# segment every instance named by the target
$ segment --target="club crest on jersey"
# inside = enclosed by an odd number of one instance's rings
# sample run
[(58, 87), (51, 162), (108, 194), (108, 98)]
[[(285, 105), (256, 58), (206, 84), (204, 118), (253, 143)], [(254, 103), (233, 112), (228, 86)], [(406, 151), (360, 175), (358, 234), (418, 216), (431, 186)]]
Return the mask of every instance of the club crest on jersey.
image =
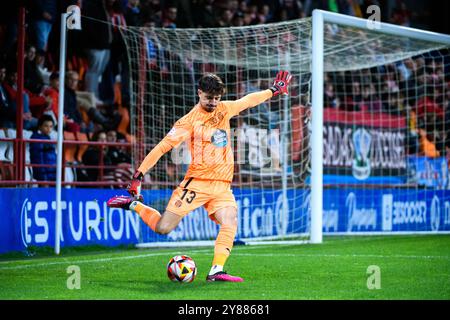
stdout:
[(221, 112), (218, 112), (215, 116), (209, 119), (206, 123), (209, 125), (214, 126), (218, 124), (219, 122), (223, 120), (224, 116)]
[(213, 134), (211, 137), (211, 142), (214, 146), (219, 147), (224, 147), (227, 145), (228, 141), (228, 139), (226, 131), (221, 129), (217, 129)]

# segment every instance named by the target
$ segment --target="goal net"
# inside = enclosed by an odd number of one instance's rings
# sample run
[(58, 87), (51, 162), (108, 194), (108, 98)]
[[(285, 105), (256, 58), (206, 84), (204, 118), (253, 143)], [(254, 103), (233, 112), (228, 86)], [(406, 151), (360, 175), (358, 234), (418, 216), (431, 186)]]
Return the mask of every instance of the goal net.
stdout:
[[(389, 26), (380, 29), (362, 28), (329, 22), (325, 19), (324, 27), (323, 126), (323, 197), (322, 228), (324, 232), (336, 234), (377, 234), (435, 232), (450, 232), (450, 186), (449, 182), (450, 120), (450, 36), (434, 34), (433, 38), (424, 32)], [(390, 27), (393, 33), (385, 31)]]
[[(133, 166), (137, 167), (149, 151), (169, 132), (176, 120), (188, 113), (197, 102), (197, 83), (203, 73), (212, 72), (220, 76), (226, 85), (226, 93), (221, 100), (236, 100), (251, 92), (269, 88), (278, 70), (289, 70), (293, 76), (289, 97), (274, 98), (254, 108), (249, 109), (232, 119), (230, 136), (235, 158), (234, 179), (232, 189), (238, 204), (239, 225), (237, 239), (245, 240), (273, 239), (278, 241), (288, 238), (309, 239), (311, 227), (311, 133), (313, 129), (310, 119), (315, 116), (311, 109), (312, 69), (312, 19), (308, 18), (287, 22), (243, 27), (204, 29), (181, 29), (129, 27), (121, 29), (127, 48), (131, 80), (131, 128), (137, 142), (133, 149)], [(420, 171), (431, 164), (440, 172), (444, 172), (446, 133), (444, 103), (448, 102), (448, 48), (440, 43), (417, 40), (399, 35), (393, 36), (365, 28), (357, 28), (331, 23), (324, 23), (323, 184), (323, 232), (387, 231), (381, 227), (381, 206), (394, 208), (398, 201), (404, 201), (406, 219), (418, 219), (408, 206), (420, 206), (425, 188), (443, 189), (444, 180), (425, 183)], [(183, 144), (164, 156), (146, 176), (143, 194), (148, 204), (163, 212), (174, 187), (181, 182), (190, 162), (189, 149)], [(159, 236), (143, 227), (141, 242), (214, 240), (219, 228), (208, 218), (204, 209), (200, 208), (183, 219), (178, 228), (166, 236)], [(424, 137), (437, 148), (433, 158), (423, 153)], [(437, 105), (436, 112), (428, 113), (429, 103), (430, 98)], [(418, 225), (407, 230), (420, 231), (422, 227)]]

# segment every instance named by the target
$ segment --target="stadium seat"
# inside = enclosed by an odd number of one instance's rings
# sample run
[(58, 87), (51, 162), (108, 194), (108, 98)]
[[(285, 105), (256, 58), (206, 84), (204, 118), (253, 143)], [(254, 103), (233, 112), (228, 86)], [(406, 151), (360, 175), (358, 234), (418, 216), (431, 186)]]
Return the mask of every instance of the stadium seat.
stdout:
[(117, 128), (117, 132), (118, 132), (125, 136), (127, 142), (134, 142), (133, 136), (128, 133), (128, 129), (130, 124), (130, 118), (129, 111), (125, 106), (124, 108), (122, 102), (121, 87), (121, 83), (117, 81), (114, 85), (114, 103), (118, 105), (118, 111), (121, 117), (121, 120)]
[[(36, 181), (33, 177), (33, 171), (31, 167), (26, 167), (25, 170), (25, 181), (31, 181), (29, 182)], [(38, 187), (38, 185), (33, 185), (34, 187)]]
[[(25, 152), (25, 163), (28, 164), (30, 163), (30, 143), (26, 143)], [(33, 133), (33, 131), (27, 130), (23, 130), (23, 138), (26, 139), (30, 139)], [(27, 181), (29, 181), (28, 179)]]
[(440, 156), (440, 152), (437, 150), (436, 146), (433, 142), (429, 140), (427, 136), (427, 132), (423, 129), (419, 129), (420, 143), (420, 148), (421, 154), (427, 157), (431, 158), (435, 158)]
[[(64, 177), (64, 181), (67, 182), (72, 182), (76, 181), (76, 175), (75, 170), (77, 169), (69, 167), (65, 167)], [(71, 188), (71, 187), (66, 185), (65, 188)]]
[[(12, 142), (8, 142), (8, 147), (5, 156), (10, 162), (14, 161), (14, 145)], [(9, 128), (7, 129), (6, 130), (6, 137), (9, 138), (16, 138), (16, 130), (14, 129)]]
[[(8, 145), (9, 143), (4, 141), (0, 141), (0, 161), (9, 161), (9, 160), (6, 156), (7, 148), (8, 150)], [(7, 138), (6, 133), (4, 128), (1, 128), (0, 131), (0, 139), (5, 138)]]
[[(84, 144), (80, 144), (79, 146), (78, 144), (78, 149), (77, 153), (76, 158), (78, 162), (82, 162), (82, 157), (85, 152), (88, 148), (89, 146)], [(76, 137), (78, 141), (85, 141), (85, 142), (89, 141), (88, 136), (86, 133), (77, 132)]]
[[(65, 162), (75, 162), (76, 158), (77, 145), (65, 145), (64, 150), (64, 158)], [(66, 131), (65, 130), (63, 134), (64, 136), (64, 140), (73, 141), (77, 140), (76, 139), (75, 134), (71, 132)]]
[(117, 131), (125, 136), (127, 135), (127, 131), (130, 121), (129, 113), (127, 108), (120, 106), (118, 107), (118, 111), (121, 116), (121, 120), (118, 126)]
[(89, 124), (91, 120), (90, 119), (86, 111), (82, 108), (78, 108), (79, 111), (82, 117), (82, 121), (87, 125)]

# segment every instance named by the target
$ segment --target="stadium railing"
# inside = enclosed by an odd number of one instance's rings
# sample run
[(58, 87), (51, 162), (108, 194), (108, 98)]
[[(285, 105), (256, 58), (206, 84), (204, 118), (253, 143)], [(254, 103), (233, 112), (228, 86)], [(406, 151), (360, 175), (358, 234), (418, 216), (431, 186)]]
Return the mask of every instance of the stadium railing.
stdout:
[[(47, 167), (56, 167), (56, 165), (35, 164), (30, 162), (29, 149), (29, 144), (34, 143), (56, 144), (57, 140), (45, 140), (9, 137), (4, 134), (4, 130), (0, 130), (0, 187), (11, 187), (28, 185), (39, 186), (55, 186), (56, 181), (40, 181), (33, 178), (33, 173), (32, 168)], [(67, 187), (71, 186), (84, 187), (124, 187), (131, 176), (116, 180), (114, 179), (114, 175), (107, 175), (104, 171), (121, 168), (121, 165), (105, 165), (103, 152), (99, 152), (99, 165), (87, 165), (77, 162), (71, 162), (63, 156), (63, 170), (62, 185)], [(130, 148), (132, 143), (126, 142), (105, 142), (77, 141), (65, 140), (63, 143), (63, 150), (68, 147), (72, 146), (77, 147), (86, 146), (84, 147), (94, 146), (102, 149), (106, 147), (123, 147)], [(75, 181), (73, 171), (79, 169), (99, 169), (97, 181)], [(25, 163), (18, 163), (14, 161), (14, 152), (17, 152), (18, 145), (25, 146)], [(23, 179), (17, 179), (17, 166), (23, 166), (25, 170), (25, 174)], [(130, 168), (131, 173), (131, 164), (127, 164)], [(11, 133), (12, 129), (7, 130)], [(24, 134), (25, 137), (30, 135)]]

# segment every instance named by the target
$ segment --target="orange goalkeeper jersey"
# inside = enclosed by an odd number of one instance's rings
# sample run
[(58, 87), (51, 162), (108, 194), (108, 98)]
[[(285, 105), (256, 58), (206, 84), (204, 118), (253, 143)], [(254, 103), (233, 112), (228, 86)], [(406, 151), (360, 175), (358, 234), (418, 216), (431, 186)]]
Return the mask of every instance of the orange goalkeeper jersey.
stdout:
[[(271, 89), (258, 92), (252, 93), (236, 101), (220, 101), (213, 112), (207, 112), (198, 104), (187, 114), (179, 119), (161, 142), (144, 160), (139, 169), (144, 174), (153, 166), (162, 154), (168, 152), (171, 148), (179, 146), (183, 141), (187, 141), (191, 154), (191, 163), (185, 177), (192, 177), (201, 179), (226, 181), (231, 182), (233, 177), (234, 165), (233, 152), (231, 143), (230, 126), (230, 119), (244, 110), (257, 105), (272, 97)], [(155, 152), (156, 148), (161, 151)]]

